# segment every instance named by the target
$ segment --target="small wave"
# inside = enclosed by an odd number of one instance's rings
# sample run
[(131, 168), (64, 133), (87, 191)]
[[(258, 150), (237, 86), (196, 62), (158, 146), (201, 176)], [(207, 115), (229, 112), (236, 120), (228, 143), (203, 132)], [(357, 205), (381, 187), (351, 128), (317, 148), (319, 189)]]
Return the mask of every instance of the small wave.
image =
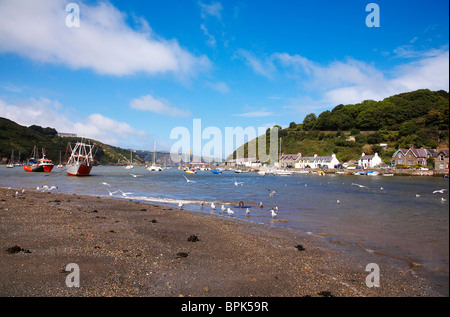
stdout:
[(230, 205), (233, 203), (227, 202), (201, 200), (177, 199), (171, 198), (154, 197), (148, 196), (106, 196), (105, 194), (105, 197), (110, 197), (124, 199), (142, 201), (155, 203), (168, 204), (174, 204), (179, 205), (177, 204), (181, 203), (185, 205), (191, 204), (192, 205), (198, 205), (202, 203), (206, 206), (205, 207), (213, 203), (217, 205), (220, 204), (226, 205)]

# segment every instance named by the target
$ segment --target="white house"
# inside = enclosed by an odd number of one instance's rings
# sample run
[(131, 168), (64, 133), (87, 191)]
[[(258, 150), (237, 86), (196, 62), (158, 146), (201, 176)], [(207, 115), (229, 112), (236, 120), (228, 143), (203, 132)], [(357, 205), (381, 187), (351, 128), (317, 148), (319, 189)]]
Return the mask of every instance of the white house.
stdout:
[(358, 165), (364, 168), (373, 168), (383, 163), (381, 159), (378, 155), (378, 153), (376, 153), (373, 155), (367, 155), (363, 152), (359, 160), (358, 161)]
[(330, 156), (319, 156), (316, 154), (312, 157), (300, 157), (298, 161), (295, 165), (295, 168), (303, 169), (304, 168), (333, 168), (340, 163), (335, 154), (334, 153)]

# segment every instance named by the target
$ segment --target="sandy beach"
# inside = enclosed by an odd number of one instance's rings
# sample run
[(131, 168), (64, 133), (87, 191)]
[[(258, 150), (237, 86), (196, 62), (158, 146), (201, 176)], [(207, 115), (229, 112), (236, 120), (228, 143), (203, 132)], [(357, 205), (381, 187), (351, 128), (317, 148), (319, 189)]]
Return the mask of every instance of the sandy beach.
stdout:
[[(174, 208), (121, 200), (29, 190), (0, 189), (0, 296), (12, 297), (83, 296), (190, 297), (300, 297), (304, 296), (327, 297), (442, 296), (417, 274), (414, 265), (403, 263), (382, 263), (376, 253), (368, 253), (363, 257), (351, 257), (329, 245), (324, 238), (306, 233), (242, 221), (213, 214), (189, 212)], [(380, 264), (380, 286), (369, 288), (366, 284), (366, 266), (370, 263)], [(65, 284), (68, 273), (65, 269), (69, 263), (76, 263), (80, 270), (80, 287), (69, 287)]]

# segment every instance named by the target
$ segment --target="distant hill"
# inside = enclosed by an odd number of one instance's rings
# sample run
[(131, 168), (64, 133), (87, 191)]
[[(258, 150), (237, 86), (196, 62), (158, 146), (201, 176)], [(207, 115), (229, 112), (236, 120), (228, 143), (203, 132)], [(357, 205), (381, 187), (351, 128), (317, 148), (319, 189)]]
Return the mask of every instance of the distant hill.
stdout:
[[(0, 118), (0, 159), (4, 162), (10, 159), (13, 149), (16, 162), (20, 156), (23, 161), (27, 159), (32, 153), (34, 146), (38, 148), (40, 156), (44, 148), (47, 157), (57, 163), (59, 163), (60, 155), (60, 151), (63, 161), (65, 155), (67, 146), (69, 142), (73, 145), (81, 138), (67, 137), (59, 137), (56, 130), (48, 127), (46, 128), (34, 125), (29, 127), (22, 126), (8, 119)], [(111, 165), (126, 165), (130, 159), (130, 150), (120, 148), (101, 143), (99, 141), (87, 139), (92, 144), (96, 146), (94, 159), (96, 164)], [(145, 163), (144, 159), (135, 152), (133, 155), (133, 163), (137, 165)]]
[[(363, 151), (367, 154), (378, 152), (385, 162), (389, 162), (392, 155), (396, 149), (414, 147), (434, 148), (439, 147), (448, 149), (449, 141), (449, 93), (445, 91), (431, 91), (427, 89), (422, 89), (385, 98), (381, 101), (366, 100), (361, 103), (337, 106), (332, 110), (325, 111), (317, 116), (312, 113), (306, 116), (302, 123), (291, 122), (288, 128), (278, 130), (278, 135), (281, 140), (281, 153), (289, 154), (300, 153), (304, 156), (317, 155), (330, 155), (334, 152), (340, 161), (357, 160)], [(237, 150), (226, 159), (235, 158)], [(381, 142), (387, 144), (387, 149), (380, 146)], [(248, 144), (243, 145), (246, 156)]]

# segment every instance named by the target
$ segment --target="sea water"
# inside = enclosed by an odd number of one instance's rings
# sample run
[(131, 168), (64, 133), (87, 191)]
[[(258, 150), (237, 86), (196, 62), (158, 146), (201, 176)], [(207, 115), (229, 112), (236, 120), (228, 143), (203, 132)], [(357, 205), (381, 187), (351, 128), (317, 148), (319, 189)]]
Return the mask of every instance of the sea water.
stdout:
[[(212, 213), (220, 217), (229, 217), (297, 230), (324, 237), (329, 243), (347, 251), (375, 253), (394, 260), (417, 264), (424, 268), (439, 285), (440, 291), (448, 296), (449, 252), (449, 181), (442, 177), (372, 176), (295, 174), (288, 176), (260, 175), (254, 172), (238, 173), (227, 171), (217, 175), (207, 171), (199, 171), (193, 175), (174, 168), (156, 172), (147, 171), (144, 167), (137, 166), (130, 170), (117, 166), (95, 166), (89, 177), (70, 177), (56, 168), (50, 173), (26, 173), (19, 166), (12, 169), (0, 168), (0, 186), (31, 190), (45, 186), (58, 186), (55, 192), (106, 197), (116, 199), (125, 199), (171, 206), (178, 209), (178, 203), (183, 203), (183, 209), (203, 213)], [(231, 217), (220, 209), (222, 205), (235, 211)], [(273, 219), (270, 210), (277, 208), (277, 217)], [(216, 209), (211, 209), (210, 204), (215, 203)], [(443, 188), (443, 193), (432, 193)], [(238, 208), (240, 203), (246, 208)], [(249, 207), (250, 215), (245, 212)]]

